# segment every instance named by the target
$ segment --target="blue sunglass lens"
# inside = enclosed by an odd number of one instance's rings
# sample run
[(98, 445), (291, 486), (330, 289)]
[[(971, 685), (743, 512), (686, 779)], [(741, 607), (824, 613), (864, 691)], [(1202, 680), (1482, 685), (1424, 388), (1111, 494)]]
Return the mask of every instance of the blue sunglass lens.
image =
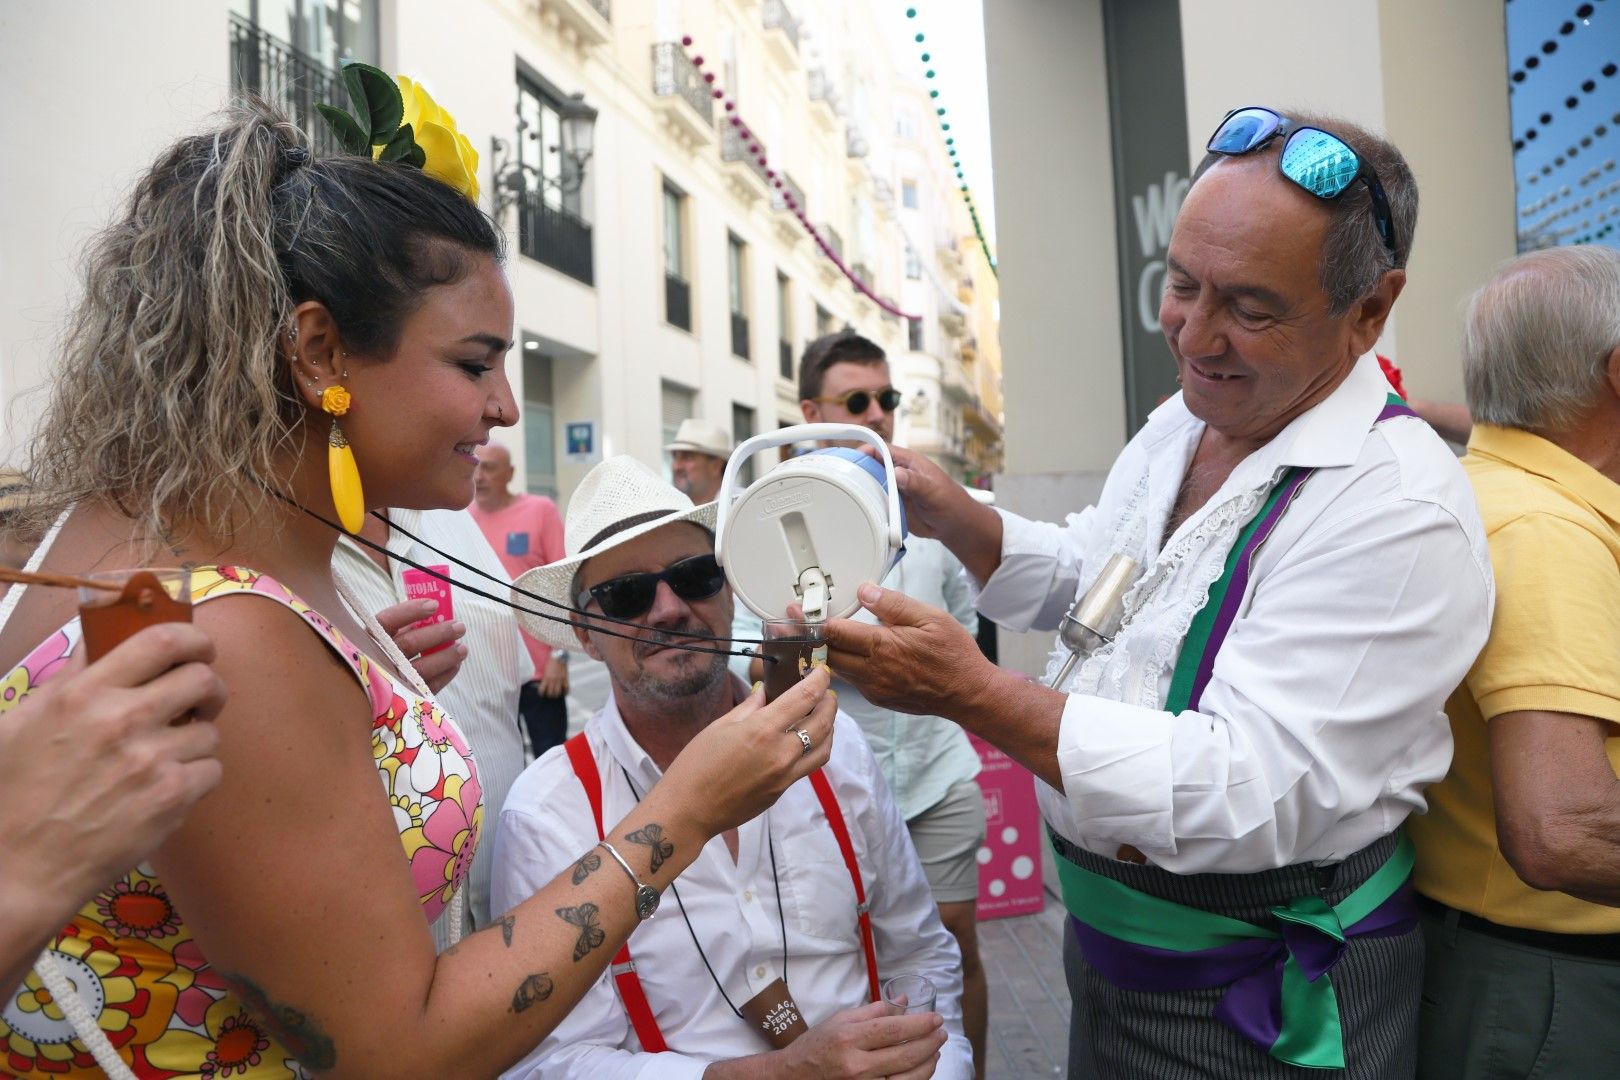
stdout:
[(1243, 154), (1252, 150), (1274, 134), (1281, 122), (1279, 117), (1268, 110), (1256, 109), (1243, 109), (1234, 113), (1225, 120), (1207, 144), (1208, 151), (1226, 154)]
[(1337, 198), (1356, 178), (1360, 169), (1360, 159), (1353, 149), (1337, 137), (1320, 130), (1305, 128), (1294, 133), (1283, 148), (1280, 163), (1281, 171), (1290, 179), (1316, 196), (1326, 199)]

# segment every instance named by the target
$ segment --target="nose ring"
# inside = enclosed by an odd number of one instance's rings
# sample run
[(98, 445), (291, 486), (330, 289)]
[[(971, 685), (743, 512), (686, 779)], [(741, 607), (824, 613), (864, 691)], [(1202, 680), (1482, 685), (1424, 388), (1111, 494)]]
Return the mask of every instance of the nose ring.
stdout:
[(498, 421), (504, 422), (503, 407), (497, 402), (497, 417)]

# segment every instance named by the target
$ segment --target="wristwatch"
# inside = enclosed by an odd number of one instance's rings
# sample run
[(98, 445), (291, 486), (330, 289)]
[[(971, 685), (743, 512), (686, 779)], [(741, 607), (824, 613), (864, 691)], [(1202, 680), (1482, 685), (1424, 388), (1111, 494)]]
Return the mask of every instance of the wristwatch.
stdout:
[(651, 886), (643, 883), (613, 845), (604, 840), (600, 844), (621, 867), (630, 878), (635, 887), (634, 903), (637, 919), (643, 921), (651, 917), (659, 907), (660, 893)]

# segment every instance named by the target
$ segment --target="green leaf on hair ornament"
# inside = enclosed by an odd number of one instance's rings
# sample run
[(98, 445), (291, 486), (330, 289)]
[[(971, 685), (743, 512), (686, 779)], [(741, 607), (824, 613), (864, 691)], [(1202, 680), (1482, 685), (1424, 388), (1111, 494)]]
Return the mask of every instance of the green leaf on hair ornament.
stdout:
[(365, 155), (369, 153), (369, 136), (351, 114), (334, 106), (322, 103), (316, 106), (317, 110), (337, 137), (345, 153), (357, 155)]
[(386, 146), (395, 138), (404, 116), (404, 104), (400, 89), (394, 79), (376, 67), (353, 61), (344, 61), (343, 76), (346, 89), (359, 114), (360, 123), (369, 133), (368, 145)]
[(415, 142), (412, 125), (403, 123), (378, 156), (379, 161), (399, 161), (420, 168), (425, 162), (425, 154)]

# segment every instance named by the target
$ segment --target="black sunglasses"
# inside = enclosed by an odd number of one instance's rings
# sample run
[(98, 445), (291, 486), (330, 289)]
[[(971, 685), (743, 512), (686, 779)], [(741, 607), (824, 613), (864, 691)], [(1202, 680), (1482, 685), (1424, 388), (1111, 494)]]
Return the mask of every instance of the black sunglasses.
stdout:
[(1279, 159), (1279, 171), (1289, 180), (1318, 198), (1329, 201), (1336, 200), (1358, 180), (1366, 184), (1378, 233), (1392, 256), (1398, 252), (1393, 220), (1385, 191), (1375, 172), (1349, 144), (1336, 134), (1311, 126), (1294, 127), (1291, 121), (1267, 107), (1247, 107), (1230, 111), (1207, 142), (1207, 151), (1233, 157), (1260, 150), (1277, 137), (1287, 135)]
[(883, 411), (887, 413), (893, 413), (903, 400), (903, 393), (892, 386), (874, 394), (865, 390), (856, 390), (839, 397), (818, 397), (811, 399), (818, 403), (830, 403), (842, 405), (852, 413), (860, 414), (866, 411), (874, 397)]
[(704, 600), (717, 594), (725, 582), (724, 573), (712, 554), (701, 554), (673, 563), (660, 572), (636, 572), (610, 579), (589, 588), (578, 595), (576, 606), (583, 610), (591, 598), (596, 601), (604, 615), (617, 619), (631, 619), (646, 613), (653, 604), (659, 582), (666, 582), (677, 597), (687, 601)]

